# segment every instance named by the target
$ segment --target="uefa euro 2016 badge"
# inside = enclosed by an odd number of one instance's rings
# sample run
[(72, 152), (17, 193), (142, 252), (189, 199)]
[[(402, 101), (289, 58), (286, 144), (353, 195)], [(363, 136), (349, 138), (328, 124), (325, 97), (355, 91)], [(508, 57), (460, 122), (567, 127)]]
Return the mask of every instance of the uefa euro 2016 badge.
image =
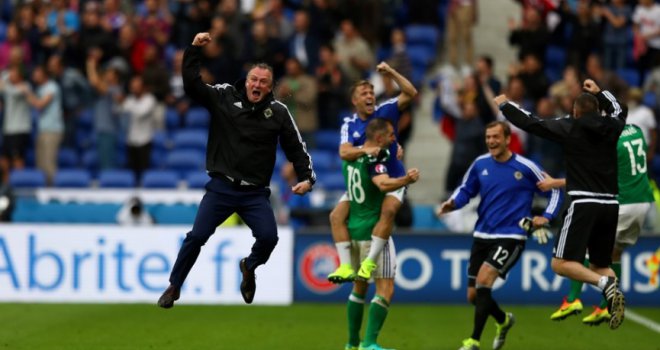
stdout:
[(266, 119), (270, 119), (268, 118), (272, 117), (273, 113), (271, 109), (269, 108), (268, 108), (264, 110), (264, 116)]
[(523, 176), (523, 175), (520, 171), (516, 171), (515, 173), (514, 171), (514, 176), (516, 180), (521, 180)]

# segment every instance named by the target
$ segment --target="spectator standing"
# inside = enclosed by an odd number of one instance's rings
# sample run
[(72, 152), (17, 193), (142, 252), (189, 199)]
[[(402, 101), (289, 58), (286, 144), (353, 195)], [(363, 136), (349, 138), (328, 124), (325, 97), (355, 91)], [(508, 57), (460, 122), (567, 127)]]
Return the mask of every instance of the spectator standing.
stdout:
[(509, 27), (510, 31), (509, 40), (510, 45), (519, 46), (518, 57), (520, 60), (528, 54), (534, 54), (538, 57), (545, 57), (545, 48), (550, 36), (546, 26), (537, 10), (532, 7), (529, 7), (524, 10), (524, 16), (522, 24), (517, 24), (513, 19), (509, 19)]
[(37, 127), (38, 128), (35, 155), (36, 155), (36, 166), (45, 173), (47, 184), (52, 184), (54, 176), (57, 171), (57, 163), (59, 147), (63, 137), (64, 129), (64, 125), (62, 105), (62, 97), (60, 87), (49, 76), (44, 66), (36, 66), (32, 74), (32, 79), (36, 87), (36, 94), (24, 85), (27, 96), (28, 103), (39, 112)]
[(120, 110), (119, 100), (122, 96), (122, 90), (118, 73), (115, 69), (108, 67), (99, 73), (99, 55), (92, 52), (87, 59), (86, 67), (88, 74), (89, 81), (95, 93), (95, 97), (92, 106), (94, 117), (93, 125), (97, 140), (97, 150), (100, 169), (111, 169), (116, 167), (116, 151), (117, 133), (119, 132)]
[(299, 10), (295, 12), (294, 19), (294, 33), (289, 39), (289, 57), (295, 57), (302, 65), (306, 71), (310, 74), (314, 72), (319, 62), (319, 43), (318, 38), (309, 32), (310, 23), (309, 22), (309, 14), (303, 10)]
[(642, 72), (651, 70), (659, 65), (660, 59), (660, 5), (652, 0), (640, 0), (634, 10), (632, 19), (635, 38), (635, 42), (640, 58), (639, 66)]
[[(477, 7), (476, 0), (450, 0), (448, 9), (447, 22), (447, 31), (448, 53), (449, 62), (455, 69), (459, 69), (463, 66), (472, 66), (474, 62), (474, 47), (472, 37), (472, 30), (477, 21)], [(459, 61), (459, 51), (461, 48), (463, 52), (463, 59)]]
[(138, 75), (133, 77), (130, 82), (130, 93), (123, 102), (121, 108), (122, 112), (128, 117), (128, 126), (126, 142), (127, 144), (127, 155), (128, 167), (134, 171), (136, 179), (140, 179), (143, 172), (149, 167), (152, 145), (152, 141), (155, 130), (155, 114), (157, 107), (157, 100), (151, 93), (147, 91), (142, 77)]
[(348, 107), (345, 102), (347, 99), (346, 92), (348, 89), (348, 78), (339, 65), (336, 53), (331, 45), (322, 45), (319, 51), (320, 64), (316, 69), (316, 76), (318, 87), (318, 106), (319, 124), (321, 129), (337, 129), (339, 126), (339, 117), (343, 110)]
[(641, 129), (646, 143), (648, 147), (647, 160), (650, 162), (655, 154), (655, 150), (657, 138), (657, 122), (653, 110), (649, 107), (642, 104), (642, 91), (638, 88), (631, 88), (628, 92), (627, 104), (629, 109), (627, 118), (625, 123), (635, 125)]
[(0, 70), (3, 70), (8, 67), (10, 53), (13, 48), (19, 48), (22, 52), (23, 62), (26, 66), (30, 66), (32, 61), (31, 49), (28, 41), (24, 39), (22, 30), (16, 22), (12, 22), (7, 25), (6, 32), (6, 37), (4, 42), (0, 43)]
[(632, 9), (626, 4), (625, 0), (612, 0), (611, 4), (597, 7), (596, 13), (601, 15), (604, 19), (603, 40), (603, 62), (606, 69), (615, 71), (625, 67), (626, 55), (629, 49), (629, 35), (630, 19), (632, 16)]
[(313, 148), (316, 146), (314, 133), (318, 130), (319, 122), (317, 113), (318, 109), (317, 98), (317, 83), (314, 77), (305, 73), (302, 66), (298, 60), (294, 58), (289, 58), (286, 62), (286, 75), (279, 82), (275, 90), (275, 95), (277, 99), (285, 103), (291, 114), (294, 118), (303, 139), (306, 140), (308, 147)]
[(334, 41), (334, 45), (340, 65), (350, 81), (357, 81), (366, 77), (374, 62), (373, 54), (366, 40), (360, 34), (350, 20), (342, 20), (340, 28), (340, 32)]
[(7, 70), (3, 71), (0, 77), (0, 93), (4, 98), (4, 106), (2, 154), (0, 157), (0, 168), (3, 183), (8, 183), (9, 173), (11, 169), (24, 169), (26, 153), (30, 143), (30, 134), (32, 129), (30, 109), (27, 99), (26, 92), (28, 88), (22, 69), (18, 65), (13, 65)]
[(59, 87), (62, 93), (62, 103), (63, 115), (65, 127), (62, 145), (73, 148), (76, 144), (76, 124), (80, 113), (89, 103), (91, 96), (91, 89), (88, 81), (78, 69), (70, 66), (65, 66), (61, 55), (55, 54), (50, 56), (47, 62), (48, 72)]

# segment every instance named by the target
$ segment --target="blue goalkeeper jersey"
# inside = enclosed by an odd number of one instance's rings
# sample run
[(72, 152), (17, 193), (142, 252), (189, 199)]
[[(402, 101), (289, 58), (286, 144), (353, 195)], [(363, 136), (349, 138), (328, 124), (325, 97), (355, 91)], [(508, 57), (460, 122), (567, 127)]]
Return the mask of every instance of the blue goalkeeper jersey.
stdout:
[(391, 156), (386, 163), (389, 177), (398, 177), (405, 176), (406, 172), (402, 162), (396, 158), (398, 147), (398, 124), (401, 114), (398, 108), (398, 98), (392, 98), (376, 106), (374, 113), (365, 120), (362, 120), (355, 112), (352, 116), (344, 118), (340, 134), (340, 144), (349, 143), (355, 146), (362, 146), (366, 140), (366, 125), (374, 118), (380, 118), (389, 120), (392, 123), (397, 141), (392, 143), (389, 148)]
[(527, 240), (527, 234), (518, 224), (521, 218), (531, 216), (532, 203), (535, 192), (549, 198), (548, 204), (542, 216), (552, 220), (558, 214), (561, 204), (561, 191), (556, 189), (544, 193), (537, 189), (537, 182), (543, 179), (542, 169), (529, 159), (514, 153), (510, 159), (504, 162), (498, 162), (489, 154), (482, 155), (473, 162), (465, 175), (462, 183), (454, 192), (451, 197), (455, 202), (456, 209), (461, 208), (467, 204), (471, 198), (480, 195), (481, 199), (478, 209), (478, 218), (474, 231), (474, 237), (488, 239), (508, 238), (522, 240)]

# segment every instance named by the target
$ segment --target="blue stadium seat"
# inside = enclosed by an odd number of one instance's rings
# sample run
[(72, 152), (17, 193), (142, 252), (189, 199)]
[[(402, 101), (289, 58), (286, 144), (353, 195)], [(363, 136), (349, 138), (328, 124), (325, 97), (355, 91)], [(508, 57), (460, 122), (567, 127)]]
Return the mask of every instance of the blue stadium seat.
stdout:
[(195, 107), (190, 109), (186, 115), (185, 120), (185, 126), (188, 128), (208, 128), (210, 117), (209, 112), (204, 108), (199, 107)]
[(318, 149), (336, 152), (338, 152), (340, 141), (340, 133), (336, 130), (318, 130), (315, 134), (316, 145)]
[(6, 25), (3, 21), (0, 21), (0, 41), (3, 42), (5, 41), (6, 37), (7, 26)]
[(317, 173), (317, 180), (319, 187), (323, 188), (329, 191), (345, 191), (346, 187), (344, 179), (342, 173), (339, 171), (334, 171), (330, 172), (321, 172)]
[(166, 155), (166, 168), (177, 171), (181, 174), (196, 170), (205, 170), (205, 156), (203, 152), (191, 150), (175, 150)]
[(135, 175), (132, 171), (128, 170), (104, 170), (99, 173), (98, 181), (99, 179), (99, 187), (104, 188), (126, 188), (135, 187), (136, 183)]
[(438, 42), (439, 32), (435, 26), (431, 25), (410, 25), (405, 28), (406, 43), (413, 45), (423, 45), (430, 48), (435, 49)]
[(91, 131), (93, 127), (94, 123), (94, 114), (92, 110), (90, 109), (85, 109), (81, 111), (77, 117), (76, 122), (78, 130), (79, 129), (83, 129), (86, 131)]
[(170, 131), (177, 130), (180, 126), (180, 117), (177, 111), (173, 108), (167, 108), (166, 111), (165, 115), (166, 121), (166, 129)]
[(91, 182), (91, 177), (90, 173), (86, 170), (78, 169), (62, 169), (57, 172), (54, 177), (54, 186), (57, 187), (82, 188), (89, 187)]
[(426, 68), (428, 67), (435, 57), (434, 49), (423, 46), (415, 45), (408, 45), (406, 51), (408, 55), (413, 66)]
[(186, 177), (186, 181), (189, 189), (203, 189), (208, 181), (210, 180), (210, 177), (205, 172), (201, 172), (195, 171), (193, 172), (189, 172)]
[(617, 69), (616, 74), (621, 78), (631, 87), (639, 87), (640, 85), (640, 77), (638, 71), (634, 69), (622, 68), (624, 69)]
[(331, 170), (335, 170), (339, 168), (339, 157), (337, 153), (329, 151), (321, 150), (311, 150), (309, 152), (312, 159), (313, 167), (315, 171), (323, 172)]
[(166, 164), (165, 163), (167, 152), (167, 151), (160, 149), (153, 149), (150, 155), (150, 168), (153, 169), (161, 169), (165, 168)]
[(642, 103), (652, 109), (657, 107), (657, 98), (654, 92), (648, 92), (644, 94), (644, 95)]
[(195, 129), (185, 129), (173, 133), (172, 140), (174, 150), (195, 150), (204, 152), (206, 149), (208, 132), (203, 130)]
[(162, 131), (156, 131), (153, 136), (152, 140), (152, 144), (153, 150), (167, 150), (171, 148), (171, 142), (167, 133), (168, 132)]
[(46, 181), (45, 174), (41, 170), (37, 169), (29, 169), (25, 168), (27, 169), (12, 170), (9, 176), (9, 183), (11, 187), (18, 188), (28, 188), (43, 187), (46, 185)]
[(58, 164), (58, 168), (63, 169), (77, 168), (79, 166), (79, 162), (78, 155), (76, 151), (70, 148), (61, 148), (58, 152), (58, 158), (57, 162)]
[(149, 170), (143, 173), (141, 184), (145, 188), (178, 188), (179, 177), (178, 173), (174, 171), (164, 170)]
[(566, 49), (556, 46), (551, 45), (546, 48), (545, 57), (545, 68), (552, 68), (556, 70), (563, 70), (565, 66), (566, 58)]

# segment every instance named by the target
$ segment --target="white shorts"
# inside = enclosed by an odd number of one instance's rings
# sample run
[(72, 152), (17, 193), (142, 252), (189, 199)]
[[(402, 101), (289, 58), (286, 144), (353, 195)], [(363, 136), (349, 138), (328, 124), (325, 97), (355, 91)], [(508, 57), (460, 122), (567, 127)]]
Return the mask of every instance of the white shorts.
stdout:
[[(394, 243), (391, 236), (376, 261), (377, 267), (372, 273), (372, 279), (384, 279), (382, 278), (392, 279), (395, 277), (396, 267), (396, 253)], [(371, 240), (361, 241), (351, 240), (351, 263), (356, 272), (358, 271), (361, 263), (368, 255), (372, 241)]]
[[(403, 198), (406, 191), (407, 186), (404, 186), (394, 191), (388, 192), (387, 191), (386, 195), (395, 197), (399, 202), (403, 203)], [(350, 201), (346, 192), (344, 192), (340, 198), (339, 201), (340, 202)]]
[(619, 206), (618, 221), (615, 244), (616, 247), (620, 248), (624, 248), (635, 244), (640, 234), (647, 213), (651, 206), (651, 203), (635, 203), (633, 204), (625, 204)]

